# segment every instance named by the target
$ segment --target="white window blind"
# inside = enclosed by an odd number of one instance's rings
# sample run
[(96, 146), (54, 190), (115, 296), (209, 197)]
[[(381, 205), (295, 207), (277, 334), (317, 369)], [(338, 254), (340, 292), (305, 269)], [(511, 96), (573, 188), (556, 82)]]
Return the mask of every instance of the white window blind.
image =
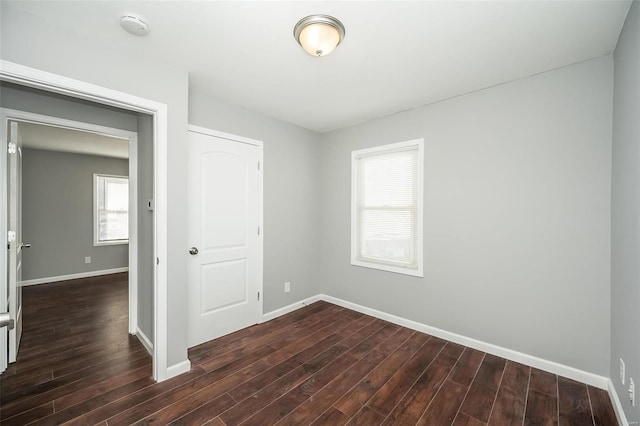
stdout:
[(119, 244), (123, 244), (128, 242), (129, 215), (129, 181), (127, 177), (94, 174), (94, 245)]
[(418, 140), (353, 152), (352, 177), (352, 263), (359, 266), (365, 266), (413, 275), (422, 276), (422, 144), (422, 140)]

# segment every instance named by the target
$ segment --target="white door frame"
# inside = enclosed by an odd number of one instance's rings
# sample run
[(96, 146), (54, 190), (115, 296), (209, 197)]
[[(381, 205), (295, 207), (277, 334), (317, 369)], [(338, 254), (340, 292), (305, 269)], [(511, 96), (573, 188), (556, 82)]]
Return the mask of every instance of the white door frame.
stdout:
[(110, 137), (129, 139), (129, 157), (128, 162), (129, 176), (129, 240), (128, 244), (129, 316), (129, 334), (136, 334), (138, 321), (137, 310), (138, 283), (137, 274), (138, 257), (137, 212), (137, 132), (130, 131), (44, 115), (6, 108), (0, 108), (0, 134), (6, 134), (9, 120), (13, 121), (39, 124), (48, 126), (92, 133)]
[[(167, 191), (167, 171), (168, 165), (167, 156), (168, 120), (167, 105), (159, 102), (43, 71), (0, 59), (0, 80), (69, 96), (119, 108), (152, 115), (154, 124), (153, 136), (154, 156), (154, 256), (156, 260), (156, 267), (154, 271), (154, 315), (153, 376), (156, 381), (163, 381), (176, 374), (168, 371), (167, 363), (168, 335), (167, 256), (168, 252)], [(2, 196), (0, 212), (0, 246), (6, 246), (7, 242), (6, 220), (7, 216), (6, 193), (6, 178), (0, 172), (0, 191)], [(6, 250), (0, 250), (0, 264), (6, 265)], [(0, 288), (6, 288), (6, 274), (0, 274)], [(6, 149), (0, 149), (0, 160), (4, 165), (6, 161)]]

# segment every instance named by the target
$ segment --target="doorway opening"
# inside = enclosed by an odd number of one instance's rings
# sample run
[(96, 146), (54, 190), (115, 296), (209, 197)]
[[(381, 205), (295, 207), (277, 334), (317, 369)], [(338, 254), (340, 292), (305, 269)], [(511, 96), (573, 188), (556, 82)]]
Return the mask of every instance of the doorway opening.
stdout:
[[(21, 166), (13, 172), (20, 174), (15, 178), (19, 191), (11, 188), (7, 193), (10, 217), (13, 205), (17, 205), (17, 223), (12, 227), (19, 230), (16, 250), (9, 250), (8, 268), (9, 310), (16, 326), (9, 332), (8, 363), (15, 362), (18, 353), (22, 328), (22, 288), (26, 286), (124, 272), (128, 271), (128, 333), (136, 334), (148, 351), (152, 353), (151, 341), (138, 327), (138, 219), (137, 132), (113, 128), (10, 109), (1, 109), (0, 115), (2, 134), (11, 133), (12, 143), (20, 144), (13, 153), (9, 150), (9, 161), (20, 159)], [(119, 182), (127, 185), (111, 185), (106, 195), (104, 181), (100, 192), (99, 176), (112, 176), (123, 175)], [(8, 184), (12, 186), (12, 179), (9, 175)]]
[[(153, 223), (152, 227), (153, 243), (153, 264), (151, 284), (153, 295), (150, 301), (152, 309), (151, 320), (153, 332), (153, 378), (159, 382), (189, 370), (190, 366), (188, 362), (182, 362), (168, 367), (168, 313), (167, 282), (168, 268), (167, 255), (168, 251), (167, 236), (167, 165), (168, 112), (166, 104), (96, 85), (2, 60), (0, 64), (0, 81), (36, 89), (55, 94), (65, 95), (71, 98), (141, 114), (148, 115), (150, 122), (149, 136), (152, 143), (152, 193)], [(5, 201), (6, 178), (0, 175), (0, 187), (3, 191), (0, 212), (0, 244), (7, 244), (7, 207)], [(6, 276), (2, 274), (0, 281), (0, 304), (6, 303)], [(0, 161), (5, 162), (7, 157), (3, 139)], [(0, 264), (6, 264), (6, 253), (0, 250)], [(1, 328), (0, 333), (0, 341), (7, 338), (6, 328)], [(6, 360), (0, 351), (0, 363)]]

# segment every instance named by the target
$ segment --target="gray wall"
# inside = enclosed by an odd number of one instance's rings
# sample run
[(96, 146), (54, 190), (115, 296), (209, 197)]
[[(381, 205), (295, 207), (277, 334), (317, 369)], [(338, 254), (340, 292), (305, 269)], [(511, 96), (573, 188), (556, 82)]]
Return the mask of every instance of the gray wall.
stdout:
[[(614, 54), (614, 68), (613, 143), (612, 206), (611, 309), (611, 362), (610, 375), (628, 420), (636, 422), (640, 420), (640, 399), (638, 392), (640, 381), (640, 267), (640, 170), (640, 4), (636, 1), (632, 5)], [(630, 376), (636, 384), (636, 406), (632, 407), (628, 398), (627, 390)], [(618, 363), (620, 358), (624, 359), (627, 371), (626, 386), (622, 385), (619, 379)]]
[[(168, 108), (168, 186), (168, 259), (160, 259), (161, 266), (167, 266), (168, 282), (167, 287), (168, 337), (167, 359), (169, 367), (187, 360), (186, 317), (187, 301), (185, 289), (186, 283), (186, 254), (188, 249), (184, 227), (186, 220), (186, 171), (187, 159), (184, 147), (188, 118), (188, 74), (186, 70), (173, 67), (163, 62), (154, 61), (146, 57), (142, 45), (137, 55), (127, 55), (106, 43), (101, 44), (80, 38), (74, 31), (57, 29), (47, 22), (27, 13), (3, 9), (0, 25), (0, 55), (2, 59), (61, 75), (166, 104)], [(143, 43), (142, 39), (131, 38), (131, 43)], [(73, 49), (60, 48), (68, 45), (79, 46)]]
[[(326, 294), (507, 348), (602, 375), (609, 374), (610, 188), (612, 81), (612, 57), (608, 56), (441, 102), (327, 134), (321, 140), (321, 241), (323, 290)], [(424, 239), (425, 278), (417, 278), (350, 265), (350, 152), (357, 149), (418, 138), (425, 139)]]
[(66, 119), (135, 132), (137, 131), (137, 114), (132, 112), (106, 106), (32, 88), (0, 81), (0, 106), (7, 108)]
[[(93, 174), (98, 173), (128, 176), (128, 160), (122, 159), (31, 149), (23, 149), (23, 240), (33, 245), (23, 252), (23, 280), (60, 276), (78, 273), (128, 267), (128, 245), (93, 246)], [(91, 264), (84, 264), (85, 256), (91, 256)]]
[[(319, 183), (318, 134), (217, 100), (191, 91), (189, 105), (189, 123), (195, 125), (263, 141), (264, 145), (264, 307), (265, 313), (320, 293), (318, 227), (321, 206), (316, 193)], [(284, 281), (291, 281), (291, 293), (284, 294)]]
[(154, 274), (154, 244), (153, 233), (154, 219), (153, 212), (147, 209), (147, 200), (153, 198), (153, 190), (154, 186), (153, 177), (153, 118), (147, 115), (140, 114), (138, 118), (137, 177), (138, 221), (138, 326), (152, 343), (154, 338), (153, 317), (154, 308), (153, 304), (154, 288), (153, 282)]

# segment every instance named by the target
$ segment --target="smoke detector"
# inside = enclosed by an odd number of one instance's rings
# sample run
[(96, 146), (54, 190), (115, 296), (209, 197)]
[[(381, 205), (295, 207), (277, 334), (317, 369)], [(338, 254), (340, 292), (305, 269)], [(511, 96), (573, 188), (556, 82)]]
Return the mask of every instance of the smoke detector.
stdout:
[(149, 32), (149, 28), (147, 24), (143, 19), (136, 15), (130, 14), (126, 14), (121, 17), (120, 22), (122, 27), (128, 32), (134, 35), (139, 36), (146, 36)]

